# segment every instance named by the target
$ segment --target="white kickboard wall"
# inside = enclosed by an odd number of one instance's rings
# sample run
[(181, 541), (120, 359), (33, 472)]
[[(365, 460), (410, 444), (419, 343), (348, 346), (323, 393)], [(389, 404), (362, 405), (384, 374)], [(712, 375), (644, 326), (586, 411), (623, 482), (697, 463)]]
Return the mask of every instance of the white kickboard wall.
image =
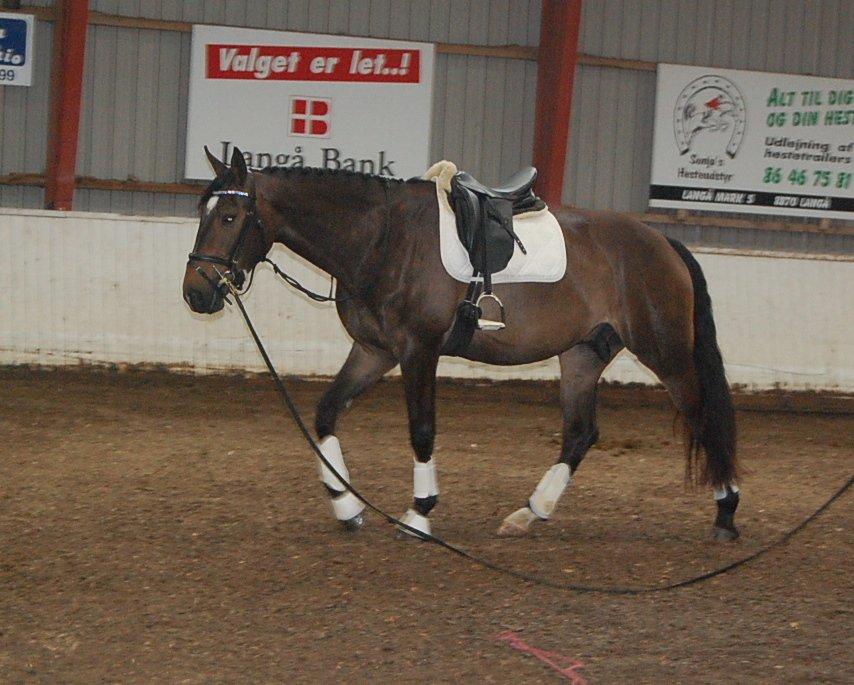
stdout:
[[(198, 224), (188, 219), (0, 209), (0, 289), (0, 364), (76, 365), (80, 363), (159, 364), (198, 372), (264, 370), (262, 362), (238, 312), (229, 309), (212, 317), (192, 314), (180, 296), (184, 267)], [(784, 388), (854, 392), (854, 261), (819, 257), (722, 253), (694, 250), (709, 283), (721, 347), (730, 381), (753, 389)], [(350, 349), (350, 341), (331, 304), (315, 304), (277, 280), (269, 269), (260, 267), (246, 305), (280, 373), (304, 375), (335, 375)], [(517, 367), (493, 367), (445, 357), (439, 371), (444, 376), (498, 379), (552, 379), (558, 376), (557, 360)], [(318, 291), (325, 292), (329, 281), (323, 274), (279, 246), (272, 256), (284, 269)], [(610, 381), (656, 383), (654, 376), (624, 352), (610, 366), (604, 375)]]

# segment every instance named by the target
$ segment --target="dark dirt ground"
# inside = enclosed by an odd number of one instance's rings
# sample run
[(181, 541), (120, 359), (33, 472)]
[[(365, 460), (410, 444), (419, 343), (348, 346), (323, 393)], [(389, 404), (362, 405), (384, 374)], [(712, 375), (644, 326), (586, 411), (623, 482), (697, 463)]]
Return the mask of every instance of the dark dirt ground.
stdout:
[[(495, 639), (510, 628), (529, 644), (582, 662), (588, 683), (854, 683), (852, 626), (852, 496), (850, 492), (789, 544), (730, 574), (684, 590), (635, 597), (582, 594), (539, 587), (484, 570), (422, 542), (396, 540), (390, 527), (372, 515), (361, 533), (345, 534), (332, 519), (309, 452), (283, 414), (268, 380), (145, 373), (6, 369), (0, 380), (0, 682), (557, 682), (561, 678), (541, 662)], [(501, 519), (523, 503), (559, 450), (557, 385), (442, 383), (439, 390), (438, 468), (442, 495), (432, 517), (434, 532), (497, 562), (560, 581), (614, 585), (651, 585), (677, 580), (740, 558), (768, 544), (815, 509), (854, 472), (854, 416), (849, 399), (740, 398), (740, 445), (744, 468), (740, 542), (721, 546), (708, 540), (714, 507), (709, 494), (683, 488), (681, 447), (662, 393), (604, 387), (600, 405), (601, 442), (590, 453), (552, 519), (522, 541), (495, 537)], [(400, 383), (389, 379), (359, 400), (338, 429), (355, 485), (396, 515), (404, 512), (411, 498), (411, 462)], [(294, 380), (294, 395), (309, 417), (324, 383)]]

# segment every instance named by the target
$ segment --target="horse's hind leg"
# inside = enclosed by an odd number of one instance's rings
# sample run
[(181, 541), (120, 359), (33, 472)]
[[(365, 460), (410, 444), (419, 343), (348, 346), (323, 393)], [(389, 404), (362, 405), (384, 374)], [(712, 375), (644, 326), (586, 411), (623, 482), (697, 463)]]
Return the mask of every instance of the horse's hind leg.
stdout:
[(523, 536), (534, 521), (548, 519), (569, 482), (588, 450), (598, 440), (598, 430), (596, 422), (596, 392), (598, 381), (604, 369), (623, 346), (612, 327), (606, 325), (597, 328), (588, 340), (571, 348), (559, 356), (561, 370), (560, 395), (563, 414), (563, 441), (560, 459), (544, 475), (525, 506), (505, 518), (498, 531), (501, 536)]
[[(704, 422), (699, 379), (692, 363), (685, 365), (686, 371), (660, 376), (684, 422), (686, 447), (689, 469), (698, 469), (699, 449), (708, 449), (703, 443), (701, 426)], [(739, 532), (733, 520), (740, 500), (739, 488), (733, 480), (712, 486), (717, 509), (712, 535), (716, 541), (730, 541), (739, 538)]]
[[(349, 483), (349, 474), (345, 464), (340, 444), (334, 433), (338, 416), (349, 405), (352, 400), (373, 385), (388, 371), (396, 365), (396, 359), (384, 352), (355, 343), (345, 363), (329, 388), (319, 401), (316, 412), (315, 427), (320, 440), (318, 444), (322, 453), (340, 475)], [(324, 464), (318, 459), (319, 475), (330, 496), (334, 515), (349, 530), (356, 530), (363, 525), (362, 513), (364, 506), (355, 496), (351, 494)]]

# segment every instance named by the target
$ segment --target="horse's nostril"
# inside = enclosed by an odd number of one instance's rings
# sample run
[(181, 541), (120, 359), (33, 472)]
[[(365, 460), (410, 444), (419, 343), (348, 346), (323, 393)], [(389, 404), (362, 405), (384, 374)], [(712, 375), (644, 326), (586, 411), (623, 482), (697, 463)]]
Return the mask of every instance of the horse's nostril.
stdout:
[(185, 299), (190, 306), (194, 311), (200, 311), (203, 307), (203, 297), (202, 293), (195, 289), (189, 290), (185, 296)]

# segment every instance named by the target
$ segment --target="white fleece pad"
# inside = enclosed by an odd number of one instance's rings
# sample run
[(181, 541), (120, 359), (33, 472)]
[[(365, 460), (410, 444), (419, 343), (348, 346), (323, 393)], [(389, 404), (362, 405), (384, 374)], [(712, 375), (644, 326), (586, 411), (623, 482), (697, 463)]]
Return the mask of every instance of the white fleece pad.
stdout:
[[(514, 216), (514, 229), (528, 252), (526, 256), (516, 245), (513, 256), (505, 269), (492, 275), (492, 283), (537, 282), (555, 282), (563, 278), (566, 270), (566, 246), (562, 231), (555, 217), (546, 209)], [(466, 250), (461, 243), (457, 232), (455, 215), (449, 203), (447, 193), (450, 189), (450, 179), (458, 170), (452, 162), (443, 161), (432, 166), (422, 178), (435, 181), (439, 211), (440, 252), (443, 265), (450, 276), (459, 281), (467, 283), (471, 281), (473, 269)]]

